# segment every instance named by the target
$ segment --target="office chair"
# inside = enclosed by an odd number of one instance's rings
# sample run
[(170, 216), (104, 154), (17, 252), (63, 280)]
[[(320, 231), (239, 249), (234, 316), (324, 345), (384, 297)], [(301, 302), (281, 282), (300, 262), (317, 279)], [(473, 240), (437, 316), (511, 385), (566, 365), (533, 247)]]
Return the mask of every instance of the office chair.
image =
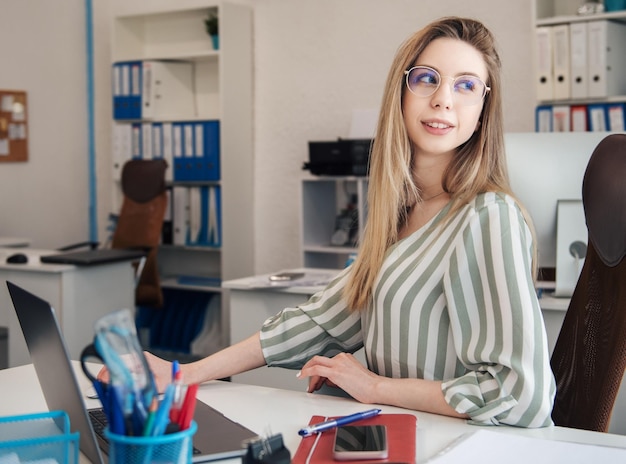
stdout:
[(167, 162), (161, 159), (148, 160), (134, 159), (126, 162), (122, 169), (121, 182), (123, 197), (122, 205), (111, 243), (111, 248), (138, 248), (146, 250), (147, 254), (144, 264), (138, 264), (135, 300), (136, 305), (141, 306), (161, 307), (163, 303), (163, 296), (161, 288), (157, 263), (157, 255), (167, 202), (165, 175)]
[(557, 383), (557, 391), (552, 417), (556, 425), (607, 432), (614, 404), (626, 366), (626, 258), (626, 148), (626, 134), (612, 134), (603, 139), (594, 150), (588, 164), (583, 178), (582, 197), (588, 233), (588, 244), (584, 263), (551, 358), (551, 364)]

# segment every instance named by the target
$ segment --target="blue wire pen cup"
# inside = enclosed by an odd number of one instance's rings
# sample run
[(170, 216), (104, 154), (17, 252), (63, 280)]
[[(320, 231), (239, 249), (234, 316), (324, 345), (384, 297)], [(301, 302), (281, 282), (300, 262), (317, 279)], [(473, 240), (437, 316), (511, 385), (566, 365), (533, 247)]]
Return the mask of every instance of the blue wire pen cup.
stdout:
[(197, 429), (196, 421), (192, 421), (189, 428), (175, 433), (152, 436), (131, 436), (112, 433), (106, 428), (105, 434), (109, 441), (109, 464), (148, 464), (154, 462), (165, 464), (184, 464), (191, 463), (193, 450), (192, 439)]

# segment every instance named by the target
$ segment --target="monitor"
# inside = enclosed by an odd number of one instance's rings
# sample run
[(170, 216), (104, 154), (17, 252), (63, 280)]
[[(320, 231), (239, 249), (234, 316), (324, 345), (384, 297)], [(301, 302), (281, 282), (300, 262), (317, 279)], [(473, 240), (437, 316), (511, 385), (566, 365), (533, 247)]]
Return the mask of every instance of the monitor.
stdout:
[(556, 268), (557, 249), (557, 204), (559, 200), (580, 200), (582, 196), (582, 181), (588, 161), (597, 144), (609, 134), (605, 132), (553, 132), (549, 133), (505, 133), (505, 146), (510, 180), (513, 191), (528, 211), (533, 221), (537, 236), (538, 262), (540, 268)]

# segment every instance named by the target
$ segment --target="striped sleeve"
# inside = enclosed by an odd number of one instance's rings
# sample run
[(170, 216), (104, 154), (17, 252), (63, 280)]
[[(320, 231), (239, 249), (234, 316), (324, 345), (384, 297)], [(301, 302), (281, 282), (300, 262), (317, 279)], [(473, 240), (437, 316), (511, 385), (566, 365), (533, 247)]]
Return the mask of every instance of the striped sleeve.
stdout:
[(477, 206), (455, 245), (448, 273), (444, 277), (444, 289), (448, 303), (450, 326), (455, 352), (466, 370), (463, 375), (443, 382), (442, 388), (446, 401), (458, 412), (468, 414), (476, 424), (506, 424), (527, 427), (537, 427), (550, 425), (555, 386), (550, 366), (545, 329), (530, 270), (532, 235), (520, 212), (509, 196)]
[(261, 329), (261, 345), (267, 365), (296, 369), (300, 369), (314, 354), (332, 357), (341, 352), (355, 352), (363, 346), (360, 316), (358, 312), (349, 312), (342, 296), (349, 273), (349, 268), (340, 273), (325, 289), (312, 296), (306, 303), (293, 308), (286, 308), (276, 315), (266, 320)]

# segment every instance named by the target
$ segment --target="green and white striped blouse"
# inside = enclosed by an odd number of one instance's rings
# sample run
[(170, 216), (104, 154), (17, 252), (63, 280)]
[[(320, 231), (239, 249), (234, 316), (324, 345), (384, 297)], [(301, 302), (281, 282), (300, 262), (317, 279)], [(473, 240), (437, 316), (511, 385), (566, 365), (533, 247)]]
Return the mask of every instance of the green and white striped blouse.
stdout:
[(376, 282), (371, 306), (360, 312), (348, 312), (342, 294), (351, 268), (344, 270), (326, 288), (298, 307), (285, 309), (265, 322), (261, 331), (261, 343), (267, 365), (299, 369), (311, 356), (320, 354), (331, 357), (341, 352), (354, 352), (363, 346), (369, 369), (377, 374), (394, 378), (419, 378), (443, 381), (442, 388), (446, 400), (457, 412), (469, 414), (472, 422), (482, 424), (506, 424), (527, 427), (550, 426), (555, 384), (550, 367), (545, 329), (531, 274), (531, 233), (513, 199), (503, 194), (481, 194), (444, 222), (448, 206), (422, 228), (392, 246), (388, 252)]

